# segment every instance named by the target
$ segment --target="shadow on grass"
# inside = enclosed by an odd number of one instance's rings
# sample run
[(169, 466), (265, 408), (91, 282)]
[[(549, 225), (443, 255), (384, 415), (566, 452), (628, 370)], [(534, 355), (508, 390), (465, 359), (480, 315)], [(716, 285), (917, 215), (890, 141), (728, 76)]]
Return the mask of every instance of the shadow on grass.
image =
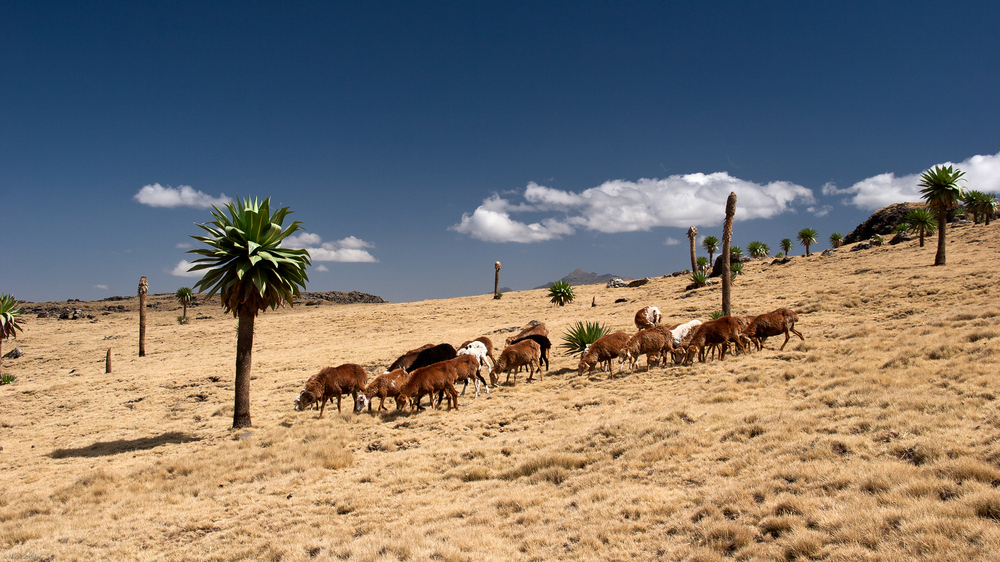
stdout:
[(89, 458), (113, 455), (128, 452), (152, 449), (164, 445), (186, 443), (197, 441), (201, 439), (181, 432), (169, 432), (158, 436), (129, 440), (122, 440), (106, 442), (98, 442), (86, 447), (71, 449), (57, 449), (48, 455), (54, 459), (75, 457), (80, 458)]

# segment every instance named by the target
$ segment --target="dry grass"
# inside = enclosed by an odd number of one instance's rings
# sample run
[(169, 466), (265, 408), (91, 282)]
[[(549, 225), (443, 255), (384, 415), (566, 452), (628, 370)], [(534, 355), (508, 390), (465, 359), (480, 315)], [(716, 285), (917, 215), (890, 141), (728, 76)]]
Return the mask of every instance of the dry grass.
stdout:
[[(16, 343), (27, 355), (3, 365), (18, 381), (0, 388), (0, 479), (0, 554), (71, 560), (276, 560), (685, 559), (963, 560), (1000, 558), (1000, 409), (997, 404), (1000, 226), (951, 229), (947, 267), (932, 267), (934, 248), (912, 244), (802, 258), (782, 267), (751, 263), (734, 288), (735, 313), (760, 313), (782, 306), (798, 310), (805, 343), (793, 338), (782, 353), (773, 349), (687, 367), (658, 368), (613, 380), (576, 376), (576, 359), (555, 352), (544, 381), (501, 387), (477, 399), (463, 395), (459, 411), (371, 415), (292, 412), (292, 401), (305, 380), (324, 366), (356, 361), (375, 375), (403, 351), (428, 343), (458, 343), (484, 334), (501, 343), (509, 328), (537, 319), (547, 323), (555, 339), (576, 320), (600, 321), (631, 333), (634, 311), (652, 303), (672, 322), (707, 316), (720, 307), (717, 287), (684, 293), (685, 278), (658, 278), (638, 289), (576, 288), (578, 302), (562, 308), (550, 306), (542, 290), (402, 304), (302, 307), (264, 314), (257, 322), (250, 434), (230, 431), (235, 321), (208, 304), (190, 310), (191, 323), (178, 326), (171, 296), (154, 296), (145, 359), (136, 358), (136, 309), (73, 322), (31, 318)], [(106, 348), (114, 348), (114, 374), (103, 374)]]

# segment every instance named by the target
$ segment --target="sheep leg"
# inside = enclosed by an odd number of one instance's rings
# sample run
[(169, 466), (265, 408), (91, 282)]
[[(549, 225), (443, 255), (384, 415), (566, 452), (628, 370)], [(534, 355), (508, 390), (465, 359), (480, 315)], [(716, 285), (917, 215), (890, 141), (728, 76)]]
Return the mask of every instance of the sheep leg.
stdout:
[(789, 340), (790, 339), (790, 335), (787, 329), (784, 333), (785, 335), (785, 339), (782, 345), (780, 346), (779, 351), (782, 350)]

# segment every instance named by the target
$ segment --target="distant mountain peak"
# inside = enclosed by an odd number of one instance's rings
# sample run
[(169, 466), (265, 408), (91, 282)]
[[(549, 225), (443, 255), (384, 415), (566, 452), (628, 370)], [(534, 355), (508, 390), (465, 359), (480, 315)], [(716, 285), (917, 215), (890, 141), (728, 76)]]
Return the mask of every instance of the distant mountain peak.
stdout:
[[(557, 281), (566, 281), (571, 286), (605, 283), (611, 279), (617, 277), (627, 281), (633, 279), (629, 277), (609, 273), (601, 275), (592, 272), (588, 272), (582, 268), (578, 268)], [(549, 282), (534, 289), (542, 289), (550, 287), (554, 282)]]

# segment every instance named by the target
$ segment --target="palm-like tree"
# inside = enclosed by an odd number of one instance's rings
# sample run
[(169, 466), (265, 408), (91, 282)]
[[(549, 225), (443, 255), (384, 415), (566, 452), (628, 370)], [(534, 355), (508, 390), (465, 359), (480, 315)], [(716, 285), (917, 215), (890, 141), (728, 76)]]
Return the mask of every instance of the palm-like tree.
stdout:
[(844, 242), (844, 237), (840, 232), (835, 232), (830, 235), (829, 239), (831, 246), (835, 249), (843, 246)]
[(995, 195), (977, 190), (967, 190), (964, 195), (963, 202), (970, 213), (972, 213), (976, 224), (982, 221), (988, 226), (991, 218), (997, 209), (997, 203)]
[(911, 209), (905, 217), (906, 224), (909, 226), (909, 231), (918, 234), (919, 240), (919, 247), (924, 247), (925, 235), (931, 235), (936, 232), (937, 224), (936, 220), (932, 213), (925, 207)]
[(714, 263), (713, 259), (714, 257), (714, 253), (718, 251), (719, 246), (720, 242), (715, 236), (706, 236), (702, 241), (702, 246), (706, 251), (709, 255), (709, 261), (710, 265)]
[(810, 256), (810, 246), (816, 243), (817, 241), (818, 234), (816, 230), (811, 228), (804, 228), (797, 233), (797, 238), (806, 249), (806, 257)]
[[(19, 306), (21, 303), (8, 294), (0, 294), (0, 345), (3, 340), (14, 338), (16, 340), (16, 331), (23, 331), (20, 323), (20, 317), (24, 312)], [(0, 349), (0, 371), (2, 371), (2, 349)]]
[(737, 196), (735, 192), (731, 192), (727, 199), (726, 212), (723, 230), (723, 241), (722, 245), (723, 263), (722, 285), (721, 289), (722, 303), (722, 310), (725, 315), (731, 315), (731, 287), (732, 281), (731, 276), (725, 272), (731, 268), (731, 244), (734, 218), (736, 209), (737, 200)]
[(789, 238), (784, 238), (779, 243), (783, 253), (784, 253), (787, 257), (793, 247), (793, 241)]
[(183, 312), (182, 317), (186, 319), (186, 313), (188, 305), (194, 300), (194, 294), (190, 287), (180, 287), (175, 294), (175, 298), (183, 305)]
[(939, 166), (923, 173), (918, 184), (924, 199), (937, 215), (938, 225), (938, 246), (934, 265), (946, 265), (946, 235), (947, 215), (948, 211), (957, 206), (958, 202), (962, 200), (964, 194), (963, 189), (958, 183), (965, 173), (950, 166)]
[(139, 346), (138, 353), (139, 357), (145, 357), (145, 351), (146, 316), (147, 315), (146, 306), (148, 290), (148, 281), (146, 276), (141, 276), (137, 290), (139, 305), (139, 319), (140, 323), (139, 330)]
[(707, 270), (709, 265), (709, 259), (704, 256), (699, 256), (697, 259), (697, 271), (703, 272)]
[(690, 254), (691, 260), (692, 272), (697, 271), (697, 256), (696, 252), (697, 244), (696, 246), (697, 228), (694, 226), (690, 226), (687, 232), (687, 235), (689, 239), (690, 245)]
[(759, 241), (752, 241), (746, 246), (750, 256), (756, 259), (762, 259), (767, 257), (770, 253), (770, 249), (768, 245)]
[(188, 251), (205, 257), (195, 260), (191, 271), (207, 270), (201, 280), (195, 284), (195, 289), (207, 292), (207, 298), (219, 292), (225, 312), (232, 312), (238, 319), (233, 429), (250, 427), (249, 390), (254, 324), (257, 314), (269, 307), (274, 309), (286, 302), (290, 305), (308, 280), (305, 268), (311, 263), (308, 250), (281, 248), (284, 239), (302, 228), (298, 220), (283, 228), (284, 219), (291, 212), (286, 206), (271, 214), (269, 197), (261, 202), (255, 198), (242, 200), (238, 198), (225, 206), (229, 216), (217, 207), (213, 207), (214, 222), (196, 225), (208, 232), (209, 236), (191, 236), (209, 247)]

